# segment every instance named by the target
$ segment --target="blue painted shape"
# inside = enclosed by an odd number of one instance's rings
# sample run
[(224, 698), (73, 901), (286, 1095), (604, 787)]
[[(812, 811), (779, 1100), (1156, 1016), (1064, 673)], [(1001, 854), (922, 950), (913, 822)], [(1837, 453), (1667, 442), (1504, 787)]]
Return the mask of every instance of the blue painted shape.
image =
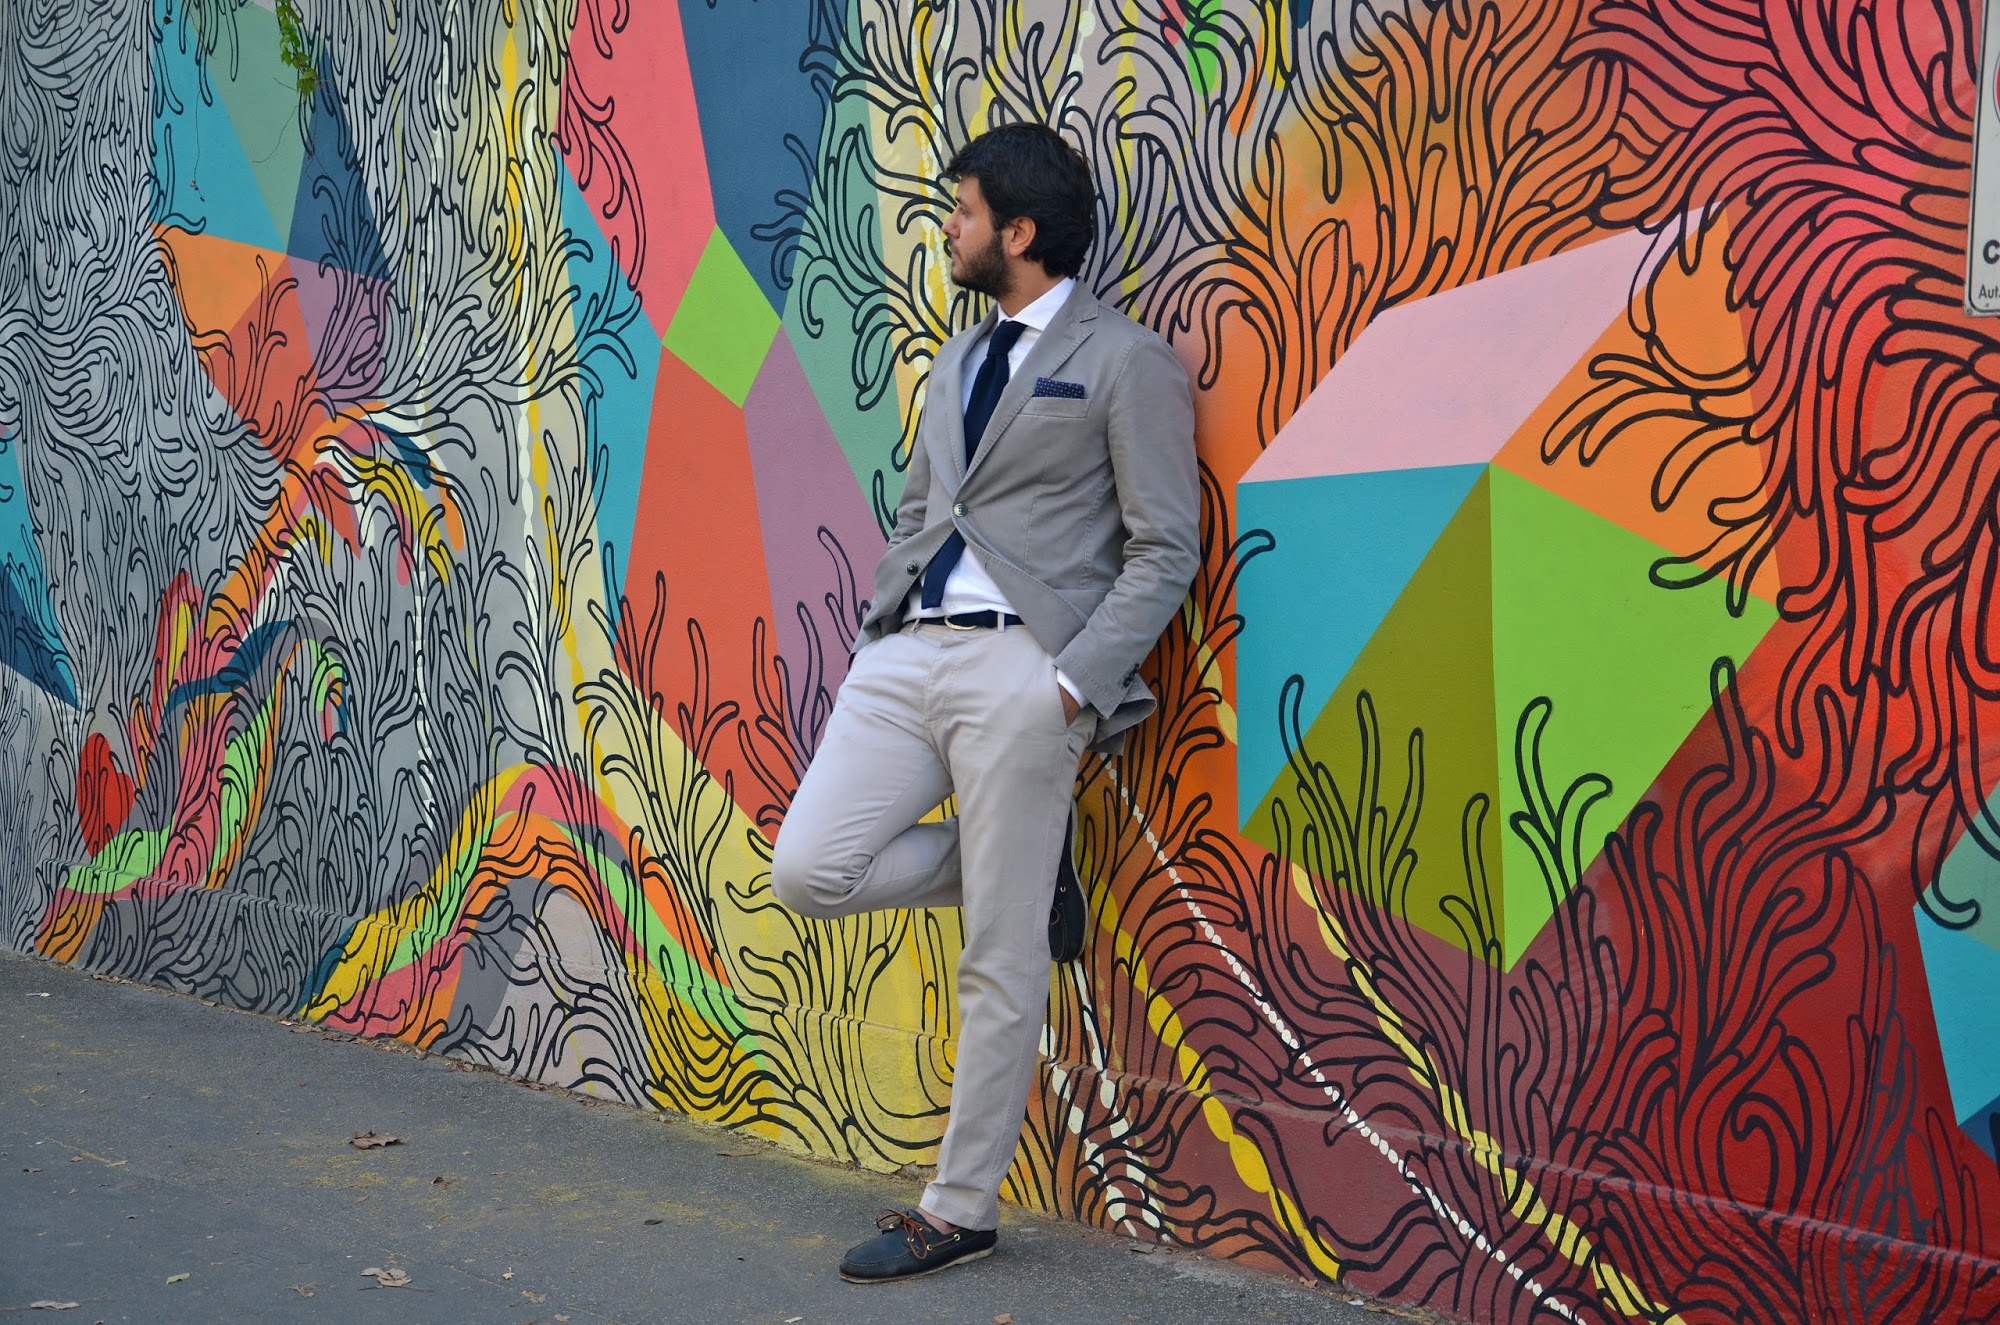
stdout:
[(564, 164), (560, 166), (562, 215), (570, 234), (568, 273), (577, 295), (573, 307), (577, 327), (586, 431), (593, 470), (600, 465), (598, 525), (611, 625), (616, 630), (622, 598), (624, 567), (630, 564), (654, 391), (662, 349), (661, 341), (618, 263), (585, 197)]
[(0, 663), (26, 678), (52, 697), (77, 707), (75, 687), (68, 659), (51, 640), (54, 632), (46, 620), (45, 588), (10, 564), (0, 569)]
[(845, 23), (845, 4), (814, 0), (681, 0), (682, 25), (710, 173), (715, 220), (776, 310), (783, 311), (794, 249), (785, 239), (798, 206), (815, 191), (804, 162), (817, 159), (826, 105), (798, 53), (823, 46), (836, 35), (816, 31), (815, 9), (830, 11), (822, 22)]
[(419, 488), (436, 490), (438, 472), (431, 463), (427, 454), (421, 450), (409, 436), (375, 423), (375, 427), (390, 443), (398, 461)]
[(75, 707), (78, 693), (68, 653), (60, 634), (29, 514), (15, 442), (0, 436), (0, 663), (24, 676), (53, 697)]
[(282, 246), (245, 151), (201, 57), (196, 33), (179, 0), (155, 0), (153, 19), (154, 49), (154, 96), (152, 134), (152, 219), (155, 223), (208, 234), (275, 251)]
[(291, 629), (292, 620), (269, 622), (254, 629), (239, 645), (229, 661), (211, 676), (183, 683), (170, 692), (164, 712), (170, 717), (182, 704), (197, 696), (231, 694), (247, 684), (274, 644)]
[(1955, 1116), (1963, 1122), (1976, 1117), (2000, 1096), (2000, 1004), (1991, 995), (2000, 985), (2000, 953), (1966, 933), (1941, 926), (1919, 907), (1916, 912), (1917, 928), (1936, 1027), (1945, 1064)]
[(317, 266), (327, 266), (386, 280), (390, 271), (346, 119), (339, 102), (336, 80), (322, 63), (314, 94), (303, 162), (286, 253)]
[(2000, 1120), (2000, 1097), (1996, 1097), (1971, 1115), (1959, 1120), (1961, 1127), (1972, 1141), (1991, 1159), (2000, 1154)]
[(1307, 727), (1331, 697), (1431, 548), (1478, 481), (1485, 465), (1462, 465), (1239, 484), (1237, 493), (1239, 530), (1267, 529), (1276, 545), (1244, 565), (1235, 600), (1246, 624), (1237, 645), (1238, 815), (1245, 820), (1285, 768), (1278, 709), (1284, 682), (1295, 673), (1303, 679), (1300, 726)]

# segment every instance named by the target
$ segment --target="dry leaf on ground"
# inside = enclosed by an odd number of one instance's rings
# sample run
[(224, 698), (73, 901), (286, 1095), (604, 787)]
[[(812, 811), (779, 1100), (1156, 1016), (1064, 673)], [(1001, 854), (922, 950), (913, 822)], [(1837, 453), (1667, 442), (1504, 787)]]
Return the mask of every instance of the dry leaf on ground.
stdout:
[(29, 1304), (30, 1309), (40, 1309), (58, 1311), (73, 1309), (78, 1307), (81, 1303), (74, 1301), (38, 1300)]
[(169, 1276), (165, 1280), (166, 1284), (170, 1285), (187, 1280), (192, 1276), (189, 1272), (183, 1272)]
[(996, 1325), (1012, 1325), (1012, 1317), (1010, 1313), (1000, 1313), (993, 1318)]
[(380, 1286), (386, 1288), (408, 1286), (411, 1281), (409, 1274), (399, 1268), (368, 1267), (360, 1272), (365, 1276), (376, 1278)]
[(316, 1282), (290, 1285), (292, 1291), (304, 1298), (309, 1298), (313, 1297), (317, 1287)]
[(349, 1143), (353, 1148), (364, 1150), (379, 1148), (402, 1143), (402, 1138), (388, 1135), (380, 1135), (371, 1131), (352, 1137)]
[(515, 1276), (515, 1272), (509, 1270), (502, 1273), (501, 1278), (504, 1280), (512, 1280)]

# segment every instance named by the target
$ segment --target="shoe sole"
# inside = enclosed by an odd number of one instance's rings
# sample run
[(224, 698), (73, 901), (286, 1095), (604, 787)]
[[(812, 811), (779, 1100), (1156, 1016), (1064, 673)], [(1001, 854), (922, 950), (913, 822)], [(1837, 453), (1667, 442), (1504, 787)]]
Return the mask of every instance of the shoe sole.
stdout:
[(847, 1282), (864, 1285), (902, 1282), (932, 1274), (990, 1256), (995, 1248), (990, 1247), (966, 1253), (939, 1265), (906, 1274), (876, 1277), (854, 1276), (844, 1271), (840, 1271), (840, 1278)]

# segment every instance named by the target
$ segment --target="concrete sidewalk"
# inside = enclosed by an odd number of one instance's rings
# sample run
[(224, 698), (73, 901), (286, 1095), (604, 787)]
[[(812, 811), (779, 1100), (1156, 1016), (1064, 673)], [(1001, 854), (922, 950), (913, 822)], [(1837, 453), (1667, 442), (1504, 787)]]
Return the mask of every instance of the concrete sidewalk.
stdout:
[[(840, 1252), (868, 1232), (877, 1207), (914, 1204), (917, 1184), (807, 1161), (720, 1129), (520, 1085), (485, 1072), (301, 1028), (0, 951), (0, 1313), (24, 1320), (35, 1301), (80, 1303), (50, 1321), (185, 1322), (764, 1322), (821, 1325), (874, 1322), (1138, 1322), (1161, 1325), (1217, 1321), (1371, 1325), (1426, 1317), (1167, 1249), (1136, 1255), (1131, 1242), (1008, 1208), (999, 1251), (988, 1260), (900, 1286), (847, 1286), (834, 1271)], [(349, 1139), (370, 1131), (402, 1138), (394, 1147), (358, 1151)], [(370, 1268), (408, 1275), (408, 1286), (381, 1287)]]

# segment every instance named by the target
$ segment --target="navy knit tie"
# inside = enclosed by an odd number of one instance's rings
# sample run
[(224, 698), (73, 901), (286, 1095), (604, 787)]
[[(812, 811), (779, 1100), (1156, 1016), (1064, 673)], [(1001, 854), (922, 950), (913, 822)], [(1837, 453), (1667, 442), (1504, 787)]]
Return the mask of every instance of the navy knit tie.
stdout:
[[(990, 418), (1009, 380), (1009, 354), (1026, 327), (1023, 323), (1007, 320), (998, 323), (989, 338), (985, 357), (977, 373), (964, 415), (965, 456), (968, 470)], [(965, 541), (955, 529), (932, 558), (923, 575), (920, 601), (922, 609), (935, 609), (941, 604), (947, 579), (965, 551)]]

